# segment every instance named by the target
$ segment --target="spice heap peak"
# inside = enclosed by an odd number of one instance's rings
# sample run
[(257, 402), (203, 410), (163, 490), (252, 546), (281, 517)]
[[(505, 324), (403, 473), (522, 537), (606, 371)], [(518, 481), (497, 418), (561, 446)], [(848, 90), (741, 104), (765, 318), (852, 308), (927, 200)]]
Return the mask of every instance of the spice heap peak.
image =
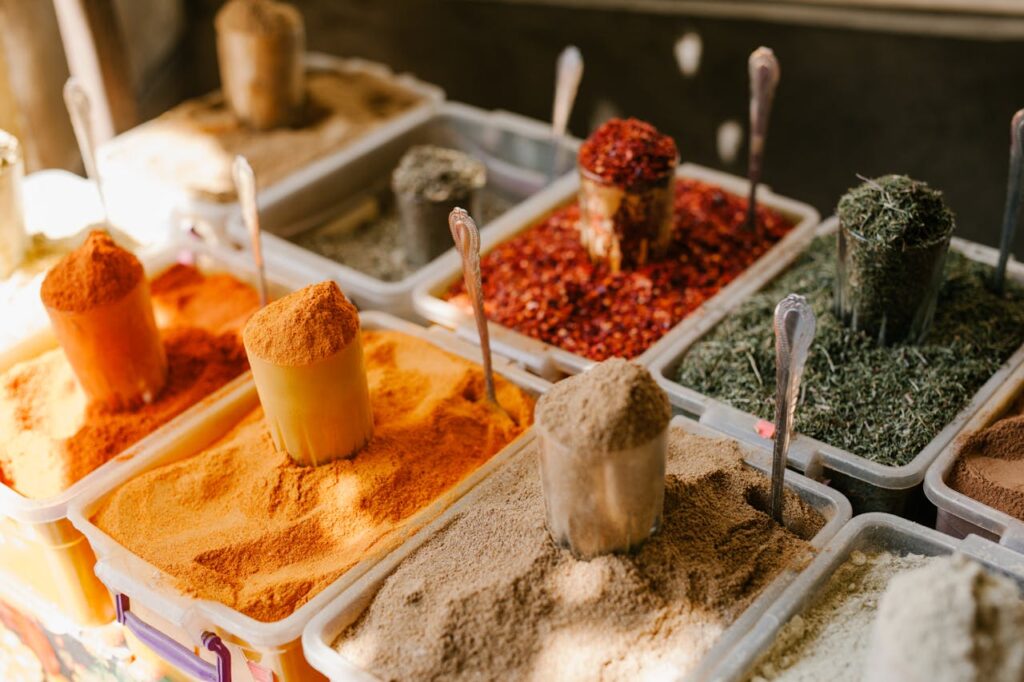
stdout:
[(252, 316), (245, 328), (243, 338), (270, 433), (277, 448), (287, 452), (298, 463), (316, 465), (352, 455), (367, 443), (374, 430), (357, 311), (334, 282), (322, 282), (297, 291), (267, 306)]

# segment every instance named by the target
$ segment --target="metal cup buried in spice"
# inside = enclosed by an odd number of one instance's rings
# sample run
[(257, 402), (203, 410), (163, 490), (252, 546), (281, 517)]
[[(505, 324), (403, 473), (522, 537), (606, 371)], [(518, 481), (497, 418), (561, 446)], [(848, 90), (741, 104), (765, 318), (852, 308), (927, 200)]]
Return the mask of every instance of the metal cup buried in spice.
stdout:
[(836, 236), (817, 237), (787, 271), (739, 306), (684, 354), (677, 375), (680, 384), (764, 419), (774, 414), (775, 358), (770, 321), (776, 301), (790, 292), (800, 292), (810, 303), (817, 318), (817, 334), (805, 371), (795, 427), (797, 432), (888, 467), (908, 464), (954, 418), (1008, 358), (1019, 348), (1024, 334), (1024, 288), (1009, 282), (1004, 295), (994, 294), (988, 285), (993, 269), (954, 251), (949, 252), (931, 331), (921, 344), (881, 346), (868, 334), (849, 329), (835, 313)]
[[(408, 521), (455, 486), (521, 434), (531, 424), (534, 400), (511, 382), (497, 378), (498, 399), (509, 415), (494, 410), (486, 398), (481, 367), (444, 351), (425, 340), (395, 331), (366, 330), (362, 332), (375, 435), (353, 458), (339, 459), (314, 467), (297, 464), (288, 454), (275, 448), (260, 407), (239, 421), (216, 443), (195, 454), (150, 470), (132, 479), (104, 499), (92, 521), (130, 551), (167, 573), (181, 591), (195, 598), (213, 600), (265, 623), (288, 617), (360, 561), (384, 553), (402, 539)], [(196, 533), (196, 518), (203, 518), (202, 533)]]
[(609, 554), (582, 562), (551, 541), (546, 524), (535, 446), (482, 483), (474, 494), (473, 504), (453, 518), (388, 575), (358, 620), (340, 634), (333, 647), (351, 663), (381, 679), (570, 680), (680, 679), (693, 669), (721, 635), (782, 570), (803, 568), (814, 552), (807, 541), (825, 521), (790, 490), (786, 499), (787, 530), (750, 502), (767, 499), (768, 480), (743, 464), (743, 452), (735, 441), (690, 435), (680, 428), (670, 428), (663, 527), (633, 554)]
[(959, 452), (948, 481), (950, 487), (992, 508), (1024, 521), (1024, 416), (1018, 406), (1015, 414), (1004, 418), (989, 427), (967, 435), (958, 443)]
[[(793, 228), (793, 223), (773, 210), (759, 208), (756, 230), (743, 229), (747, 201), (707, 183), (681, 178), (675, 182), (672, 238), (664, 256), (636, 269), (613, 272), (606, 264), (593, 262), (581, 241), (579, 229), (580, 209), (577, 203), (562, 207), (507, 241), (495, 246), (482, 257), (483, 288), (488, 319), (518, 332), (595, 361), (615, 357), (636, 358), (761, 257)], [(468, 312), (469, 308), (462, 282), (455, 282), (443, 297)]]
[(254, 289), (229, 274), (204, 274), (190, 266), (176, 264), (153, 279), (150, 285), (154, 315), (167, 361), (167, 382), (151, 402), (120, 413), (89, 402), (64, 353), (58, 347), (16, 364), (0, 373), (0, 480), (24, 496), (35, 498), (53, 497), (195, 403), (248, 369), (239, 331), (247, 318), (259, 305)]
[(816, 682), (826, 679), (836, 682), (1018, 682), (1024, 674), (1024, 605), (1017, 585), (961, 555), (934, 557), (855, 552), (831, 577), (820, 594), (804, 612), (791, 618), (781, 629), (772, 647), (756, 662), (750, 682)]

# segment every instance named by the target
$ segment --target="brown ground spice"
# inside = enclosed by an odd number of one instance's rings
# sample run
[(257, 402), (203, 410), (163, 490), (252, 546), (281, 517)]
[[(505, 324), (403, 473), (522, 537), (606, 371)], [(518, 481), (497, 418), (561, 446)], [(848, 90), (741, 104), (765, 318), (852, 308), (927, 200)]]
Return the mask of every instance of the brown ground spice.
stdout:
[(41, 286), (41, 296), (44, 304), (55, 309), (72, 312), (83, 312), (104, 304), (115, 302), (130, 292), (144, 278), (144, 271), (141, 264), (133, 254), (117, 245), (109, 234), (100, 230), (93, 230), (87, 237), (82, 246), (69, 253), (48, 272)]
[(269, 304), (254, 314), (244, 329), (244, 340), (247, 350), (262, 359), (283, 366), (307, 365), (327, 358), (339, 352), (354, 340), (359, 331), (358, 312), (333, 281), (325, 281), (302, 289)]
[(953, 468), (949, 483), (954, 489), (984, 504), (1024, 521), (1024, 414), (1003, 419), (989, 427), (969, 435), (960, 446), (960, 454)]

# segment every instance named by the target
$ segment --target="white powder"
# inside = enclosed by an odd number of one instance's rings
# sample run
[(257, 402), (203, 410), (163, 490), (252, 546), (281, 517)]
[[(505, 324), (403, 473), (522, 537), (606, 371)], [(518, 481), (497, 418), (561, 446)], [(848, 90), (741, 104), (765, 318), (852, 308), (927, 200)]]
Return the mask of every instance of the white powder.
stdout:
[(880, 602), (864, 679), (879, 682), (1019, 682), (1024, 679), (1024, 606), (1017, 585), (1004, 577), (987, 572), (980, 564), (958, 555), (937, 560), (922, 568), (894, 577)]

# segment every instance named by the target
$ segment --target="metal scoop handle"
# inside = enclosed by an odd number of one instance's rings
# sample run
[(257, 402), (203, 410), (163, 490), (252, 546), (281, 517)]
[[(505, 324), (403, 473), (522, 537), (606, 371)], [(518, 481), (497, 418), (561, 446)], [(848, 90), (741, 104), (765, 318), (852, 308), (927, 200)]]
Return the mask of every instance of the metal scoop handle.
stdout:
[(256, 183), (254, 171), (246, 158), (241, 155), (236, 155), (232, 167), (232, 175), (241, 207), (242, 216), (249, 234), (253, 258), (255, 263), (259, 290), (259, 298), (261, 307), (266, 305), (269, 300), (265, 272), (265, 266), (262, 251), (259, 218), (256, 197)]
[(1000, 293), (1004, 290), (1005, 275), (1010, 253), (1015, 238), (1019, 220), (1023, 177), (1022, 176), (1022, 158), (1024, 158), (1024, 109), (1020, 109), (1011, 119), (1011, 133), (1010, 156), (1006, 203), (1004, 211), (999, 258), (993, 281), (993, 288)]
[(780, 525), (783, 521), (783, 483), (800, 381), (811, 344), (815, 335), (816, 321), (813, 311), (805, 298), (791, 293), (776, 306), (774, 318), (774, 329), (776, 340), (776, 354), (777, 384), (774, 445), (770, 502), (771, 517)]
[(780, 79), (780, 66), (772, 50), (766, 47), (760, 47), (750, 55), (748, 64), (751, 94), (750, 105), (750, 137), (748, 167), (749, 193), (746, 225), (750, 229), (754, 229), (756, 217), (756, 194), (758, 185), (761, 180), (768, 125), (776, 89)]
[(77, 78), (71, 76), (65, 83), (63, 90), (63, 96), (69, 115), (82, 158), (87, 177), (95, 182), (104, 215), (104, 221), (109, 227), (110, 223), (106, 199), (98, 172), (95, 139), (93, 132), (92, 115), (92, 106), (88, 93)]
[(549, 181), (553, 179), (557, 171), (562, 153), (562, 145), (558, 143), (566, 133), (569, 119), (583, 74), (584, 65), (581, 53), (575, 46), (570, 45), (561, 52), (558, 58), (556, 68), (556, 82), (552, 118), (552, 140), (554, 148), (552, 163), (549, 174)]

